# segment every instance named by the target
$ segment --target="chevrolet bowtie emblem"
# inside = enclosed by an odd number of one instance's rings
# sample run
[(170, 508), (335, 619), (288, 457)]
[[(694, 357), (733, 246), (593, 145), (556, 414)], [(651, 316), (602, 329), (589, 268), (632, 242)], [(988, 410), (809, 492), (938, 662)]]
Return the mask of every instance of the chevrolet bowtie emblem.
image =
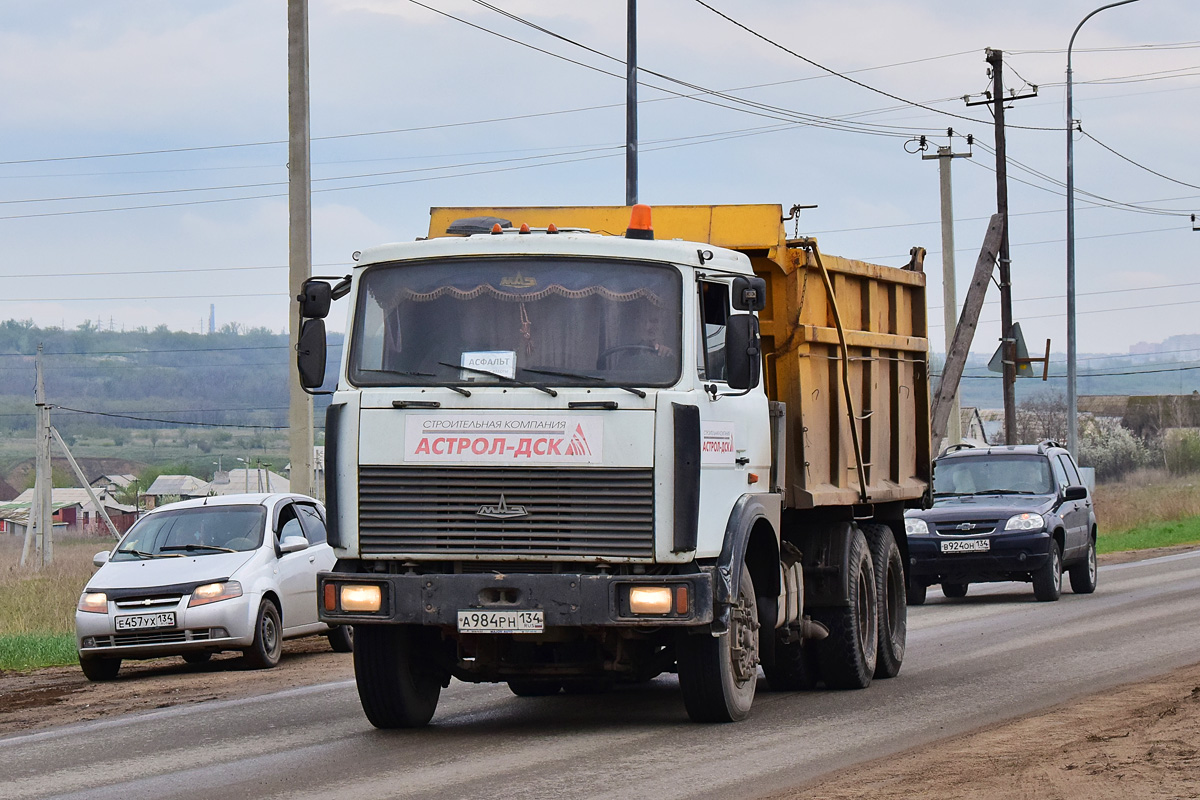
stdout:
[(962, 531), (967, 531), (972, 530), (976, 527), (973, 523), (967, 522), (963, 522), (956, 526), (956, 529)]
[(498, 505), (481, 505), (475, 515), (492, 519), (510, 519), (530, 516), (524, 506), (518, 505), (508, 505), (503, 494), (501, 494)]

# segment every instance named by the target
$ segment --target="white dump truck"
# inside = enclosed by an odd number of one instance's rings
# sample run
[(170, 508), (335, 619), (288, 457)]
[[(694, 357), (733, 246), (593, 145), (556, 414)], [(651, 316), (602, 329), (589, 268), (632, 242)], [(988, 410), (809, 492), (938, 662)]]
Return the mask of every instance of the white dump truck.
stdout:
[(922, 503), (930, 476), (929, 387), (925, 295), (919, 248), (907, 268), (890, 268), (821, 254), (812, 238), (787, 238), (780, 205), (655, 207), (648, 207), (433, 208), (428, 239), (364, 249), (346, 278), (310, 278), (298, 300), (303, 321), (297, 362), (302, 384), (315, 393), (325, 380), (326, 318), (333, 300), (350, 295), (347, 333), (325, 426), (329, 538), (339, 562), (317, 578), (321, 620), (354, 627), (354, 666), (361, 703), (370, 722), (381, 728), (424, 726), (449, 682), (506, 682), (518, 696), (595, 692), (676, 672), (688, 716), (700, 722), (737, 721), (749, 714), (761, 668), (771, 690), (862, 687), (901, 670), (906, 633), (904, 508)]

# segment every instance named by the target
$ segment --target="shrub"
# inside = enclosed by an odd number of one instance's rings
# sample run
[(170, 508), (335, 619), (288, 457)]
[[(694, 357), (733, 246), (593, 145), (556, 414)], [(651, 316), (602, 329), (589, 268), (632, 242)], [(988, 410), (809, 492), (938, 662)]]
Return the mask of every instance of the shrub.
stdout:
[(1120, 421), (1110, 418), (1096, 418), (1089, 415), (1081, 415), (1079, 419), (1079, 461), (1081, 465), (1094, 467), (1098, 481), (1118, 480), (1129, 472), (1149, 464), (1151, 455), (1148, 447), (1130, 431), (1121, 426)]

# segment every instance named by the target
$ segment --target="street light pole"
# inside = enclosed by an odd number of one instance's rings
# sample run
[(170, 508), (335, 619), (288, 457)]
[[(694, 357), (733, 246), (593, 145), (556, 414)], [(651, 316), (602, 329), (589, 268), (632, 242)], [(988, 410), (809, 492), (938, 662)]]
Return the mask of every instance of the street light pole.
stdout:
[(1074, 193), (1073, 136), (1075, 125), (1073, 114), (1072, 50), (1074, 41), (1080, 29), (1087, 20), (1101, 11), (1137, 1), (1133, 0), (1120, 0), (1095, 9), (1083, 18), (1072, 33), (1067, 51), (1066, 90), (1067, 137), (1067, 264), (1066, 271), (1067, 293), (1067, 421), (1068, 449), (1074, 458), (1078, 459), (1077, 358), (1075, 276)]

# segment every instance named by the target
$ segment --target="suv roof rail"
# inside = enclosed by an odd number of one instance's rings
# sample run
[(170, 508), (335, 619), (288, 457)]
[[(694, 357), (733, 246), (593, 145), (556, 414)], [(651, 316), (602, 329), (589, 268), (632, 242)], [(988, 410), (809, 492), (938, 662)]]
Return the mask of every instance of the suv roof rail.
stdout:
[(1057, 441), (1052, 439), (1046, 439), (1039, 442), (1038, 445), (1039, 452), (1044, 452), (1045, 448), (1049, 448), (1051, 447), (1065, 449), (1064, 445)]
[(957, 444), (948, 446), (942, 451), (941, 455), (945, 455), (949, 453), (964, 449), (975, 449), (975, 445), (966, 442), (962, 442)]

